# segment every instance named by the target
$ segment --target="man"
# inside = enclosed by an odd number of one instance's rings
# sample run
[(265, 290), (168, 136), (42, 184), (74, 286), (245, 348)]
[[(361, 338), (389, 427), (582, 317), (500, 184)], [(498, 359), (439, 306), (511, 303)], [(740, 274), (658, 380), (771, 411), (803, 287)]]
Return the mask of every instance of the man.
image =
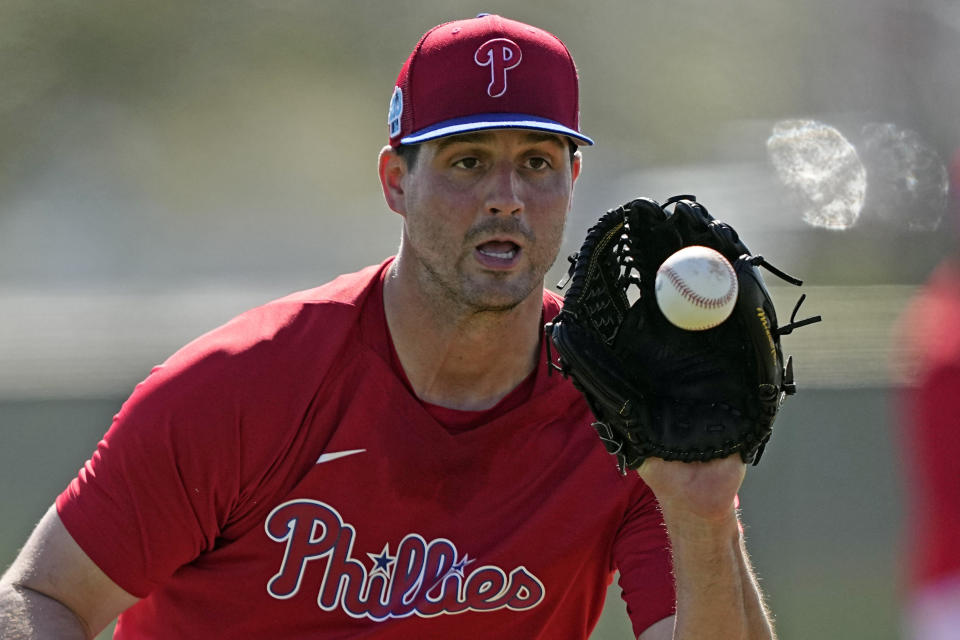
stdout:
[(770, 638), (772, 632), (742, 545), (734, 503), (745, 469), (738, 457), (697, 465), (648, 460), (639, 476), (622, 477), (594, 434), (587, 405), (568, 381), (548, 374), (542, 325), (560, 310), (558, 298), (542, 289), (544, 275), (556, 257), (582, 160), (576, 146), (593, 144), (579, 131), (577, 73), (566, 47), (550, 33), (495, 15), (439, 25), (422, 38), (402, 69), (389, 107), (389, 145), (380, 152), (379, 173), (387, 205), (404, 219), (397, 258), (251, 311), (181, 349), (137, 387), (85, 468), (48, 512), (3, 580), (3, 638), (92, 636), (119, 614), (118, 637), (586, 638), (598, 621), (607, 584), (617, 568), (635, 631), (639, 638)]
[(954, 156), (950, 171), (951, 221), (958, 244), (952, 253), (941, 262), (901, 317), (898, 332), (911, 364), (911, 378), (900, 392), (901, 431), (900, 440), (905, 450), (904, 478), (910, 516), (904, 553), (907, 572), (904, 586), (903, 637), (912, 640), (945, 640), (956, 638), (960, 624), (960, 548), (957, 543), (960, 532), (960, 485), (957, 481), (956, 461), (960, 451), (960, 433), (957, 429), (960, 412), (960, 334), (955, 330), (960, 313), (960, 154), (959, 150)]

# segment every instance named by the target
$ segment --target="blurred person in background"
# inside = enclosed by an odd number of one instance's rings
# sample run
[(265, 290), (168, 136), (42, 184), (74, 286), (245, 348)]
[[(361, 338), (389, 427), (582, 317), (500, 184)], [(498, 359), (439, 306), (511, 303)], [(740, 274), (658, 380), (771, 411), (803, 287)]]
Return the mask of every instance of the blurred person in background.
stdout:
[(937, 268), (902, 317), (899, 334), (905, 338), (911, 377), (901, 396), (901, 441), (907, 453), (906, 467), (908, 522), (905, 556), (907, 569), (904, 620), (904, 630), (908, 640), (957, 640), (960, 636), (960, 153), (959, 149), (954, 156), (950, 172), (951, 210), (950, 222), (957, 241), (955, 250)]

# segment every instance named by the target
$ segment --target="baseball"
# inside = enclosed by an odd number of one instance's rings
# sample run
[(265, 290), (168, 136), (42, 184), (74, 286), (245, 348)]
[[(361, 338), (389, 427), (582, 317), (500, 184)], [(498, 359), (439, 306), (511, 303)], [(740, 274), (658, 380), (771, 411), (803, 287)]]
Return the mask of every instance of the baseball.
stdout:
[(736, 303), (738, 292), (738, 282), (736, 274), (730, 262), (714, 249), (702, 246), (689, 246), (671, 255), (658, 269), (655, 281), (655, 294), (659, 308), (672, 324), (684, 330), (696, 331), (710, 329), (720, 324), (729, 317)]

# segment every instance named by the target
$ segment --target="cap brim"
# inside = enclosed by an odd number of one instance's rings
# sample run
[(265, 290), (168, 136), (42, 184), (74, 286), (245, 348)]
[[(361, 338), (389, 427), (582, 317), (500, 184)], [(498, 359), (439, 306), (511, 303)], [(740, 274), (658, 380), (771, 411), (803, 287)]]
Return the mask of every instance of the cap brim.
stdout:
[(448, 136), (484, 130), (510, 128), (524, 129), (549, 132), (567, 136), (571, 138), (579, 145), (587, 146), (595, 144), (592, 139), (555, 121), (523, 114), (514, 114), (508, 113), (500, 114), (496, 113), (450, 119), (422, 129), (400, 139), (400, 144), (415, 144)]

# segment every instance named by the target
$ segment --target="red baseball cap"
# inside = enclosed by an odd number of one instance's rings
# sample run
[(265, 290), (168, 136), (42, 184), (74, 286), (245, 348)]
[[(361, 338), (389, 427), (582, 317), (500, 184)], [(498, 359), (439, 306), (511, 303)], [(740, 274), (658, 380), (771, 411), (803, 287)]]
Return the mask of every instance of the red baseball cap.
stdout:
[(482, 14), (475, 18), (449, 22), (433, 28), (422, 37), (400, 71), (390, 103), (388, 119), (390, 145), (414, 144), (451, 135), (488, 129), (515, 128), (545, 131), (568, 136), (580, 145), (593, 145), (593, 140), (579, 132), (579, 100), (577, 71), (569, 51), (556, 36), (541, 29), (496, 15)]

